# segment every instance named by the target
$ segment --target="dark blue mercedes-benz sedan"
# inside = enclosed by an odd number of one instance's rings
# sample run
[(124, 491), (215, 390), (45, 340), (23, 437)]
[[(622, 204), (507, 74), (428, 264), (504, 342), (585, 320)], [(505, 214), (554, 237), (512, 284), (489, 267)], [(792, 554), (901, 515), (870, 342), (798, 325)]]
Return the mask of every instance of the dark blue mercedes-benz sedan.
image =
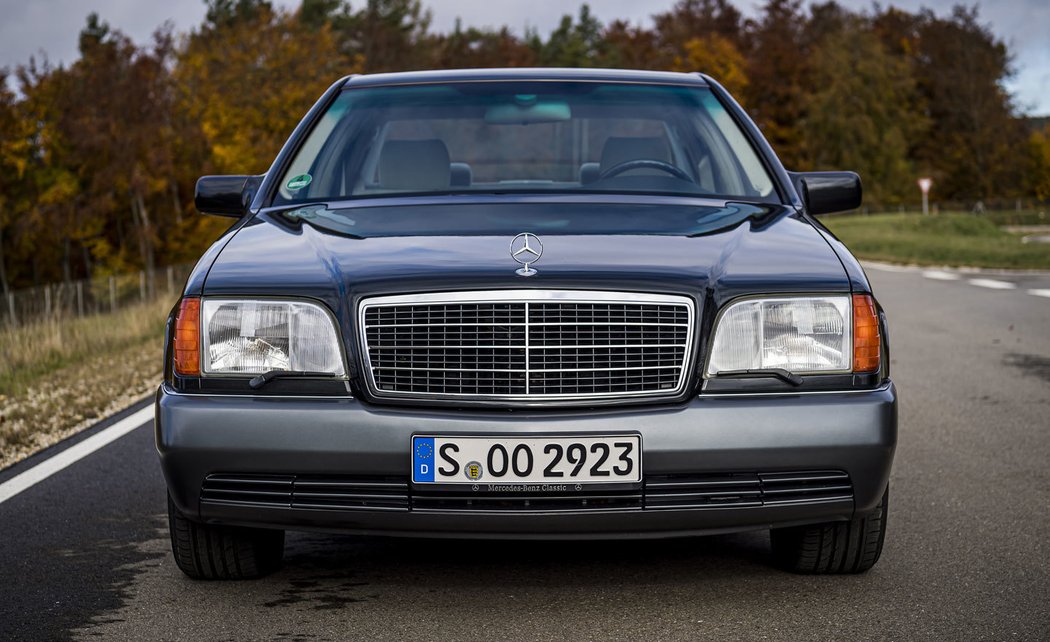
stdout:
[(172, 547), (178, 566), (193, 578), (249, 578), (279, 566), (286, 529), (461, 538), (648, 538), (770, 529), (773, 562), (800, 573), (857, 573), (874, 566), (886, 531), (889, 476), (897, 434), (896, 392), (889, 378), (885, 317), (857, 260), (813, 216), (860, 206), (861, 186), (856, 173), (787, 173), (750, 118), (716, 81), (702, 74), (599, 70), (521, 69), (428, 72), (354, 76), (338, 80), (309, 111), (264, 176), (205, 176), (197, 183), (197, 209), (238, 220), (201, 258), (169, 320), (164, 381), (156, 402), (156, 441), (168, 488)]

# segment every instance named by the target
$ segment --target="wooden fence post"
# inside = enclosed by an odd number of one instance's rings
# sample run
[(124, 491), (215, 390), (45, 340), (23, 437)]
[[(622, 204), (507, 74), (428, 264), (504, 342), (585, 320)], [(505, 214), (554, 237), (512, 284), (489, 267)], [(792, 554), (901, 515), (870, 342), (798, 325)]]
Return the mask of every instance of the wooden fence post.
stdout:
[(173, 266), (169, 265), (167, 268), (167, 286), (168, 294), (171, 295), (174, 293), (174, 279)]
[(18, 321), (15, 311), (14, 296), (13, 292), (9, 292), (7, 296), (7, 301), (9, 313), (10, 320), (12, 325), (17, 327)]
[(83, 281), (76, 281), (76, 290), (77, 302), (78, 316), (83, 318), (84, 314), (83, 285)]
[(115, 312), (116, 308), (116, 295), (115, 278), (111, 275), (109, 278), (109, 290), (110, 306), (111, 312)]
[(146, 302), (146, 278), (145, 271), (140, 270), (140, 277), (139, 281), (140, 293), (140, 298), (141, 302)]
[(45, 318), (50, 320), (52, 309), (52, 302), (50, 285), (44, 285), (45, 303)]

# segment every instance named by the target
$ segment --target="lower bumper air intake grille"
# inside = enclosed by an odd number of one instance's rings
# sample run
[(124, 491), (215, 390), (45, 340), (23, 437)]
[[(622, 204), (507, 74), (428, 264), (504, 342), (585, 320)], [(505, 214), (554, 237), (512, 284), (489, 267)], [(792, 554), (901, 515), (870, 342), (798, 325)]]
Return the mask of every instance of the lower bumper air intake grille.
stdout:
[(807, 471), (803, 472), (782, 472), (650, 475), (646, 477), (641, 489), (538, 493), (450, 491), (411, 489), (405, 477), (232, 474), (213, 474), (204, 479), (200, 500), (207, 504), (245, 505), (317, 510), (417, 510), (422, 511), (531, 512), (686, 509), (731, 507), (754, 507), (853, 500), (853, 489), (848, 474), (843, 471)]
[(739, 507), (846, 500), (853, 500), (853, 489), (848, 474), (843, 471), (809, 471), (803, 472), (726, 473), (697, 475), (693, 474), (647, 476), (645, 482), (645, 509), (665, 509), (734, 506)]
[(207, 503), (265, 505), (307, 509), (408, 509), (408, 481), (400, 477), (287, 475), (262, 475), (214, 474), (207, 477), (202, 486), (201, 501)]
[(643, 502), (641, 489), (632, 491), (618, 491), (538, 494), (506, 493), (427, 493), (419, 492), (412, 494), (412, 510), (460, 511), (531, 511), (544, 512), (631, 509), (641, 509)]

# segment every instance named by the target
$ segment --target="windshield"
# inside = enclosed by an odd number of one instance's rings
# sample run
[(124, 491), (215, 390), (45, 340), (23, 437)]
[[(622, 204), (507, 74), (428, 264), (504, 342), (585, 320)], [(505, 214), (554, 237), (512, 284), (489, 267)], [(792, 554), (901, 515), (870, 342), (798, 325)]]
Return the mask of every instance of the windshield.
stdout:
[(774, 184), (740, 129), (712, 93), (703, 87), (580, 82), (532, 82), (482, 82), (347, 89), (339, 96), (311, 132), (282, 179), (274, 205), (413, 194), (599, 192), (685, 195), (774, 202)]

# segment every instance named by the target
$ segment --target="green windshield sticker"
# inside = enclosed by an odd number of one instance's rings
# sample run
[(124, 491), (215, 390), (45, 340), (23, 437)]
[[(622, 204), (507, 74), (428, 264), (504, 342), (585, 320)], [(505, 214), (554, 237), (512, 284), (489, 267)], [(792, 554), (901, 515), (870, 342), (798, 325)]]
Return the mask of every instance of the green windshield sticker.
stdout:
[(297, 191), (306, 187), (311, 183), (312, 177), (308, 174), (302, 174), (297, 176), (296, 176), (289, 180), (286, 185), (287, 189), (294, 191)]

